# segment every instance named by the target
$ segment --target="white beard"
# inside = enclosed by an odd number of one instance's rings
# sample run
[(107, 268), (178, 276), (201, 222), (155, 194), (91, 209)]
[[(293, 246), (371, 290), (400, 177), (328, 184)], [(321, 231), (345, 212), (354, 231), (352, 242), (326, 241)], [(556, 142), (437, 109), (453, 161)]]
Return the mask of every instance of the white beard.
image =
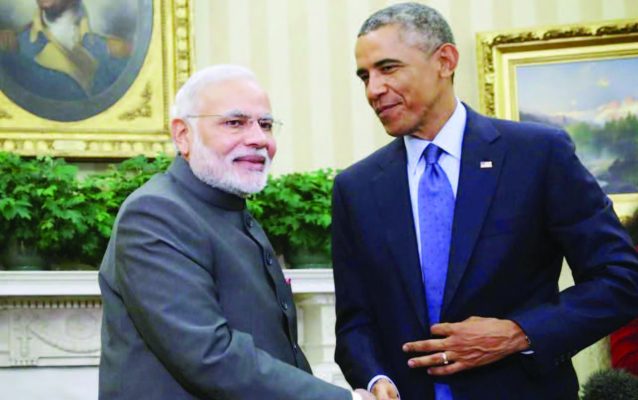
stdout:
[(73, 9), (68, 9), (52, 22), (48, 20), (45, 13), (42, 13), (45, 23), (48, 29), (58, 42), (68, 50), (72, 50), (76, 44), (80, 42), (78, 21), (79, 17), (77, 10)]
[[(190, 166), (195, 176), (203, 182), (212, 187), (243, 197), (259, 192), (265, 187), (271, 163), (271, 160), (265, 148), (248, 150), (236, 148), (224, 158), (216, 152), (205, 147), (201, 140), (199, 133), (196, 129), (193, 129), (194, 139), (189, 161)], [(265, 162), (263, 171), (251, 171), (243, 170), (241, 173), (233, 164), (233, 160), (237, 158), (251, 155), (256, 155), (265, 157)]]

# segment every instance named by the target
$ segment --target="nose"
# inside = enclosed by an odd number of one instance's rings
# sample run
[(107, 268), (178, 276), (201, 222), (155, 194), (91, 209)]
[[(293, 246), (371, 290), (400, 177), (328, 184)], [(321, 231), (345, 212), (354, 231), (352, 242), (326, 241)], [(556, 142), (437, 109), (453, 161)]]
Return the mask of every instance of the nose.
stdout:
[(272, 134), (262, 129), (257, 120), (253, 119), (250, 124), (246, 131), (245, 140), (246, 145), (258, 148), (266, 147), (271, 139), (273, 141)]
[(369, 101), (375, 100), (387, 91), (387, 88), (385, 80), (382, 75), (371, 72), (373, 73), (370, 73), (366, 87), (366, 94)]

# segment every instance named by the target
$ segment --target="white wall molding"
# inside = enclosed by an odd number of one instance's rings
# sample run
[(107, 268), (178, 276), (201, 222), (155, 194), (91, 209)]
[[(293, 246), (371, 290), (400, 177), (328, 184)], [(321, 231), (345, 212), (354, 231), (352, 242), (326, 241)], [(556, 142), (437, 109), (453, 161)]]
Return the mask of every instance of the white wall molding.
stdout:
[[(100, 292), (97, 277), (97, 271), (0, 271), (0, 297), (15, 296), (100, 296)], [(334, 293), (334, 288), (332, 269), (317, 269), (301, 270), (285, 269), (284, 274), (291, 282), (293, 293)]]
[(15, 296), (99, 296), (100, 294), (97, 278), (97, 271), (0, 271), (0, 297)]
[[(97, 399), (97, 368), (99, 364), (102, 306), (96, 271), (0, 271), (0, 387), (11, 387), (16, 382), (36, 382), (45, 370), (47, 376), (65, 376), (65, 383), (52, 379), (41, 384), (50, 387), (45, 391), (50, 398), (67, 398), (71, 400)], [(335, 342), (334, 331), (335, 314), (334, 307), (334, 287), (332, 270), (327, 269), (311, 270), (284, 270), (285, 277), (290, 280), (298, 310), (299, 342), (306, 353), (316, 376), (346, 388), (347, 384), (333, 358)], [(28, 400), (42, 398), (37, 395), (28, 395), (29, 388), (22, 386), (12, 393), (14, 398)], [(77, 387), (84, 385), (80, 396), (66, 395), (69, 386)]]

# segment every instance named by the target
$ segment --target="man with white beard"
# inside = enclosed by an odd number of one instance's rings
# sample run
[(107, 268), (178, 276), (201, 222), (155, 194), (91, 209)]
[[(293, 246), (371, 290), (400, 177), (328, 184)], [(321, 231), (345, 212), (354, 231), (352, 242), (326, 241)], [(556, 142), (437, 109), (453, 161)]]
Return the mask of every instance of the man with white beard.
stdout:
[(271, 160), (276, 151), (274, 131), (279, 123), (273, 118), (268, 97), (251, 72), (243, 67), (223, 65), (207, 68), (193, 75), (178, 92), (172, 114), (171, 131), (178, 155), (168, 171), (153, 178), (130, 196), (121, 207), (99, 274), (103, 303), (102, 348), (99, 399), (278, 399), (326, 400), (375, 399), (371, 394), (362, 390), (350, 392), (312, 376), (308, 362), (297, 343), (296, 314), (290, 287), (285, 280), (272, 247), (260, 226), (246, 210), (245, 197), (264, 188)]

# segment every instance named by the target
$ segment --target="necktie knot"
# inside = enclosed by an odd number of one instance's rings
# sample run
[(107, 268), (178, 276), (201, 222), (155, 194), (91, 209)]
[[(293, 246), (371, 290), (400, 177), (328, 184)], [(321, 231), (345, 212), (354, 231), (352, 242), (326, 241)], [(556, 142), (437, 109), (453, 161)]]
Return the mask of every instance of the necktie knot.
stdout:
[(441, 148), (431, 143), (425, 148), (423, 155), (424, 154), (425, 161), (427, 165), (437, 164), (439, 158), (443, 151)]

